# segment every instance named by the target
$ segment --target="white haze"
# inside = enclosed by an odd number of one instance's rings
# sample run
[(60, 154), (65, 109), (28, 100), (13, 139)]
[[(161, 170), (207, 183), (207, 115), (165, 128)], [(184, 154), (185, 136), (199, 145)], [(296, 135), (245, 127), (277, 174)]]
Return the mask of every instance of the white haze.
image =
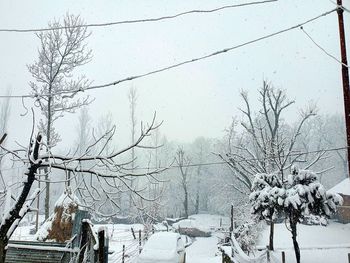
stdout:
[[(240, 89), (247, 89), (255, 99), (257, 89), (265, 78), (278, 87), (286, 89), (290, 98), (296, 99), (297, 103), (289, 113), (288, 119), (293, 122), (298, 116), (297, 110), (311, 101), (317, 103), (321, 113), (343, 113), (343, 107), (340, 65), (314, 46), (300, 30), (292, 31), (204, 61), (188, 65), (117, 86), (87, 93), (96, 99), (90, 107), (90, 113), (96, 123), (100, 116), (111, 112), (116, 123), (119, 135), (116, 144), (126, 144), (130, 139), (129, 104), (127, 98), (128, 89), (133, 85), (138, 89), (137, 120), (151, 120), (153, 112), (157, 111), (159, 120), (165, 120), (160, 132), (172, 140), (189, 142), (198, 136), (221, 137), (223, 129), (229, 125), (232, 116), (239, 114), (238, 108), (242, 103), (238, 95)], [(184, 16), (176, 19), (161, 22), (93, 28), (88, 43), (93, 52), (93, 60), (79, 71), (97, 84), (106, 83), (129, 76), (150, 71), (167, 65), (229, 47), (296, 24), (334, 8), (334, 4), (326, 0), (281, 0), (270, 4), (243, 7), (209, 14)], [(43, 1), (0, 1), (0, 28), (29, 28), (46, 27), (49, 20), (62, 17), (67, 11), (73, 14), (78, 14), (89, 23), (93, 23), (163, 16), (193, 9), (207, 9), (239, 2), (235, 1), (108, 1)], [(11, 86), (13, 94), (28, 94), (30, 90), (28, 83), (32, 79), (25, 65), (37, 60), (38, 39), (32, 33), (0, 33), (0, 70), (1, 94), (5, 94), (5, 89)], [(340, 58), (336, 12), (305, 26), (305, 30), (329, 52)], [(32, 123), (30, 114), (19, 116), (25, 111), (19, 99), (12, 99), (11, 121), (9, 128), (9, 142), (16, 140), (26, 144)], [(67, 115), (55, 125), (64, 142), (59, 147), (66, 150), (76, 137), (77, 115)], [(345, 13), (346, 29), (350, 28), (350, 15)], [(33, 103), (28, 98), (24, 104), (29, 108)], [(350, 33), (347, 29), (347, 43), (350, 48), (349, 37)], [(36, 119), (41, 117), (37, 112)]]

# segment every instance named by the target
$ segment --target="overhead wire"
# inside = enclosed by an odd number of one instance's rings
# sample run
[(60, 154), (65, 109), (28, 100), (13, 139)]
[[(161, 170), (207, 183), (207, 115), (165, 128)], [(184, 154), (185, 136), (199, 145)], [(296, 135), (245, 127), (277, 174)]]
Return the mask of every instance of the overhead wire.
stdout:
[[(192, 167), (205, 166), (218, 165), (227, 164), (227, 162), (225, 161), (219, 161), (217, 162), (197, 163), (190, 164), (184, 165), (174, 165), (174, 164), (167, 167), (136, 167), (132, 168), (135, 170), (160, 169), (168, 169), (184, 167)], [(348, 148), (349, 147), (343, 146), (345, 147), (341, 147), (331, 148), (318, 150), (299, 152), (294, 152), (292, 153), (287, 156), (279, 156), (282, 157), (290, 157), (301, 156), (309, 154), (337, 151), (344, 150)], [(235, 162), (237, 163), (241, 163), (253, 161), (257, 161), (272, 160), (276, 158), (270, 157), (266, 157), (264, 158), (255, 158), (243, 159)]]
[(320, 18), (328, 15), (336, 11), (338, 9), (336, 8), (329, 11), (323, 13), (293, 26), (283, 29), (243, 43), (227, 48), (213, 52), (207, 55), (205, 55), (191, 59), (160, 68), (154, 70), (149, 72), (137, 75), (131, 76), (108, 83), (99, 85), (92, 86), (82, 89), (68, 90), (56, 92), (48, 94), (37, 94), (15, 95), (0, 95), (0, 98), (31, 98), (50, 97), (58, 95), (67, 94), (75, 94), (79, 92), (83, 92), (89, 90), (100, 89), (108, 87), (117, 85), (121, 83), (141, 78), (162, 72), (185, 65), (207, 59), (218, 55), (223, 54), (242, 47), (261, 41), (292, 30), (299, 28)]
[(307, 33), (303, 27), (300, 27), (301, 31), (309, 38), (312, 43), (322, 51), (328, 56), (340, 64), (348, 68), (349, 68), (349, 66), (341, 61), (333, 55), (331, 54), (320, 45), (312, 38), (310, 34)]
[[(301, 156), (309, 154), (322, 153), (344, 150), (348, 148), (347, 146), (342, 146), (344, 147), (339, 147), (331, 148), (316, 150), (300, 152), (294, 152), (290, 154), (287, 156), (279, 156), (282, 157), (288, 157)], [(194, 163), (185, 165), (181, 165), (182, 168), (183, 167), (192, 167), (205, 166), (218, 165), (227, 164), (227, 162), (225, 161), (220, 161), (216, 162), (196, 163)], [(172, 165), (165, 167), (135, 167), (132, 169), (137, 170), (158, 169), (166, 169), (179, 168), (180, 166), (172, 164)], [(271, 160), (275, 158), (271, 157), (266, 157), (264, 158), (253, 158), (245, 159), (237, 161), (235, 162), (240, 163), (254, 161), (258, 161)], [(24, 164), (23, 166), (10, 168), (2, 169), (1, 170), (3, 171), (8, 170), (12, 170), (22, 168), (26, 166)]]
[(350, 10), (348, 9), (343, 5), (338, 5), (337, 2), (330, 0), (328, 1), (337, 6), (337, 8), (339, 8), (343, 10), (348, 13), (350, 13)]
[(77, 28), (100, 27), (113, 26), (127, 24), (141, 23), (150, 22), (155, 22), (177, 18), (183, 16), (192, 14), (196, 14), (211, 13), (233, 8), (248, 6), (255, 5), (264, 4), (273, 2), (277, 2), (279, 0), (266, 0), (260, 1), (250, 2), (238, 4), (227, 5), (211, 9), (203, 10), (195, 10), (185, 11), (174, 15), (160, 16), (162, 17), (130, 20), (118, 21), (102, 23), (94, 23), (78, 25), (70, 26), (55, 26), (47, 28), (43, 28), (21, 29), (15, 29), (17, 28), (12, 29), (4, 28), (0, 29), (0, 32), (24, 33), (35, 32), (41, 32), (55, 30), (68, 29)]

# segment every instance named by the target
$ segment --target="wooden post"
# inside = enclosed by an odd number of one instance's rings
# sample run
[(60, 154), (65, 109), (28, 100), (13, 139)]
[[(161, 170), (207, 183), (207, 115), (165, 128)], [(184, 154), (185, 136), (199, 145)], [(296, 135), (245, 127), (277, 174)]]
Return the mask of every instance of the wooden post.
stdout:
[(348, 253), (348, 262), (350, 263), (350, 253)]
[(285, 263), (285, 253), (286, 252), (282, 251), (282, 263)]
[[(36, 218), (36, 222), (35, 226), (36, 228), (36, 232), (38, 231), (39, 223), (39, 218), (40, 202), (40, 192), (39, 195), (37, 197), (37, 207)], [(38, 169), (38, 174), (39, 178), (38, 183), (38, 187), (40, 190), (40, 171), (42, 170)]]
[(86, 248), (88, 237), (88, 231), (89, 223), (86, 221), (84, 220), (82, 221), (81, 234), (80, 248), (78, 262), (81, 263), (82, 263), (84, 259), (84, 255)]
[(100, 263), (104, 263), (106, 262), (105, 255), (105, 232), (106, 231), (102, 230), (98, 232), (98, 262)]
[(340, 46), (342, 67), (342, 81), (343, 89), (344, 105), (345, 121), (346, 131), (347, 143), (348, 149), (347, 147), (348, 171), (350, 177), (350, 105), (349, 82), (349, 71), (347, 65), (346, 40), (345, 36), (344, 23), (343, 14), (344, 10), (342, 8), (342, 0), (337, 0), (338, 9), (337, 7), (338, 21), (339, 30)]
[(136, 236), (133, 228), (131, 226), (131, 231), (134, 239), (136, 240)]
[(233, 210), (233, 204), (231, 204), (231, 210), (230, 225), (230, 235), (231, 235), (234, 229), (233, 214), (234, 213)]
[(220, 218), (220, 222), (219, 225), (221, 229), (222, 226), (222, 218)]
[(139, 230), (139, 252), (140, 254), (142, 249), (141, 248), (142, 243), (141, 245), (141, 230)]
[(125, 261), (125, 245), (123, 245), (122, 256), (122, 263), (126, 262)]
[(266, 246), (267, 256), (267, 262), (270, 263), (270, 253), (269, 246)]

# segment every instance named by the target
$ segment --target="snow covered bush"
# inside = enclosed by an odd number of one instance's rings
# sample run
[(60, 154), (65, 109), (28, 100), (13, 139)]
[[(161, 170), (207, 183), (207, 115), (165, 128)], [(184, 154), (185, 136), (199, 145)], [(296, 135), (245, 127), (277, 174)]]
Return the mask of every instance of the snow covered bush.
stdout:
[(308, 170), (300, 170), (296, 167), (292, 167), (292, 171), (285, 182), (280, 181), (278, 174), (257, 174), (253, 182), (253, 191), (250, 196), (250, 200), (252, 205), (252, 213), (258, 215), (260, 219), (273, 219), (278, 214), (283, 214), (289, 222), (290, 230), (292, 234), (292, 238), (297, 262), (300, 263), (300, 252), (298, 243), (296, 239), (297, 235), (297, 224), (301, 222), (305, 216), (314, 215), (328, 217), (335, 212), (338, 205), (342, 204), (342, 198), (339, 194), (327, 193), (323, 185), (319, 182), (316, 174)]
[(242, 224), (236, 228), (234, 229), (233, 233), (235, 238), (239, 244), (243, 251), (249, 254), (254, 250), (255, 242), (258, 238), (258, 226), (254, 220), (250, 220)]
[(309, 215), (305, 215), (303, 219), (302, 224), (309, 225), (316, 225), (327, 226), (328, 224), (328, 219), (326, 217), (322, 216), (312, 215), (313, 214)]
[(270, 221), (274, 220), (281, 211), (280, 205), (275, 205), (283, 203), (281, 196), (283, 195), (284, 191), (282, 187), (282, 182), (278, 175), (274, 173), (270, 174), (262, 173), (258, 173), (255, 177), (252, 184), (252, 192), (249, 197), (249, 199), (252, 205), (251, 212), (254, 214), (258, 215), (259, 219), (262, 220), (264, 219)]
[(251, 213), (257, 215), (258, 219), (262, 220), (266, 220), (270, 225), (269, 245), (269, 249), (273, 250), (274, 223), (274, 222), (283, 209), (280, 205), (283, 201), (281, 198), (281, 194), (283, 194), (282, 181), (276, 173), (269, 174), (263, 173), (258, 173), (255, 177), (252, 183), (252, 192), (249, 197), (252, 206)]

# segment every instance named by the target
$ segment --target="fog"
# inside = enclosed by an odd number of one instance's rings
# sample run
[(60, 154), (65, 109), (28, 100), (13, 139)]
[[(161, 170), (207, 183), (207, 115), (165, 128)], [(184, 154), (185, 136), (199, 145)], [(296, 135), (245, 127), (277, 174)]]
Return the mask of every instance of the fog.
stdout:
[[(299, 110), (311, 101), (318, 105), (320, 114), (343, 113), (343, 107), (340, 64), (333, 60), (315, 46), (299, 29), (294, 30), (208, 59), (111, 87), (85, 92), (96, 99), (89, 107), (89, 113), (95, 121), (110, 111), (117, 126), (118, 141), (124, 142), (130, 139), (129, 107), (127, 95), (130, 86), (137, 88), (138, 95), (136, 111), (137, 121), (150, 121), (155, 110), (159, 121), (165, 121), (160, 130), (168, 139), (189, 142), (200, 136), (220, 138), (234, 115), (240, 116), (239, 108), (243, 104), (238, 95), (240, 90), (247, 90), (252, 98), (256, 98), (256, 90), (261, 86), (264, 79), (270, 81), (276, 87), (286, 89), (288, 96), (296, 101), (296, 106), (288, 112), (288, 119), (292, 122), (298, 118)], [(165, 21), (91, 28), (92, 34), (87, 42), (93, 53), (93, 60), (74, 74), (84, 74), (95, 84), (101, 84), (142, 73), (239, 44), (294, 25), (334, 8), (332, 1), (285, 0), (259, 5), (233, 8), (213, 13), (189, 15)], [(68, 1), (0, 1), (0, 28), (44, 28), (51, 20), (62, 18), (66, 12), (79, 15), (88, 23), (97, 23), (163, 16), (194, 9), (207, 9), (234, 3), (230, 1)], [(21, 95), (30, 93), (29, 81), (33, 80), (25, 66), (37, 60), (39, 43), (34, 33), (2, 33), (0, 45), (1, 94), (5, 94), (5, 88), (11, 87), (13, 95)], [(336, 12), (304, 26), (305, 30), (323, 47), (334, 56), (339, 57), (339, 43)], [(18, 140), (24, 143), (29, 137), (32, 124), (32, 115), (20, 116), (25, 110), (20, 99), (12, 99), (8, 142)], [(77, 123), (77, 115), (67, 114), (55, 126), (65, 143), (60, 142), (59, 147), (65, 149), (73, 142)], [(24, 99), (25, 107), (33, 107), (33, 99)], [(350, 16), (345, 12), (345, 24), (349, 26)], [(35, 118), (40, 119), (40, 114), (37, 110)], [(350, 32), (346, 30), (348, 41)]]

